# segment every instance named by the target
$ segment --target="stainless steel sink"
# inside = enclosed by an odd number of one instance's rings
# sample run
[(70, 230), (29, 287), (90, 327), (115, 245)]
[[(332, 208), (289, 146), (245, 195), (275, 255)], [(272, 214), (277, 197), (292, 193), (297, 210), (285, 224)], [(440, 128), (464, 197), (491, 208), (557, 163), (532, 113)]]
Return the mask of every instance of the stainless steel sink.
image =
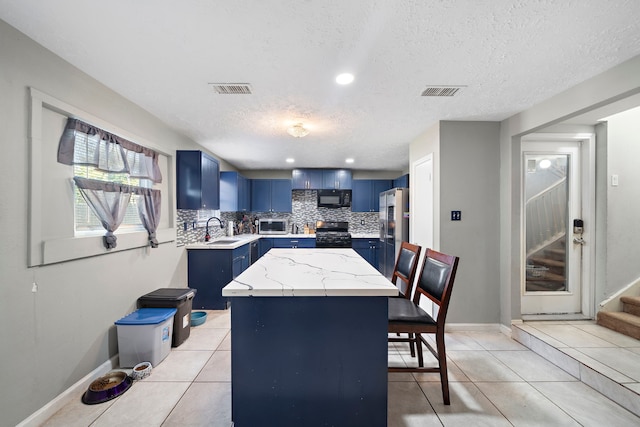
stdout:
[(238, 239), (224, 239), (222, 240), (218, 240), (207, 242), (207, 245), (219, 245), (230, 244), (235, 243), (239, 241)]

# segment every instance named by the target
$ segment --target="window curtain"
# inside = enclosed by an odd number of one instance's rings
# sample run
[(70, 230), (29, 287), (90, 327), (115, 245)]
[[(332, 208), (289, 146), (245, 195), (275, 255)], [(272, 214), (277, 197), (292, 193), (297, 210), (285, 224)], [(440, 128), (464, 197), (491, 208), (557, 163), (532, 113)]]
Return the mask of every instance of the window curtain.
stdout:
[(114, 233), (123, 221), (132, 194), (138, 197), (137, 203), (138, 211), (141, 221), (149, 236), (149, 245), (153, 248), (157, 248), (159, 243), (156, 237), (156, 231), (159, 224), (161, 211), (161, 194), (160, 190), (89, 179), (80, 177), (74, 177), (74, 181), (84, 199), (107, 231), (103, 239), (104, 244), (107, 249), (114, 249), (117, 245), (117, 237)]
[(117, 238), (114, 234), (115, 230), (119, 227), (123, 220), (131, 197), (131, 186), (128, 185), (89, 179), (80, 177), (74, 177), (74, 181), (88, 205), (96, 215), (107, 232), (103, 238), (103, 243), (107, 249), (112, 249), (117, 247)]
[(159, 224), (161, 209), (161, 195), (160, 191), (146, 188), (136, 187), (136, 192), (139, 198), (137, 205), (140, 218), (143, 225), (149, 235), (149, 245), (153, 248), (158, 248), (158, 242), (156, 236), (156, 231)]
[(93, 166), (103, 171), (121, 173), (127, 173), (132, 177), (149, 179), (156, 183), (162, 182), (162, 177), (158, 163), (159, 154), (153, 150), (139, 145), (77, 119), (69, 118), (60, 140), (58, 152), (58, 162), (63, 164), (72, 165), (76, 164)]

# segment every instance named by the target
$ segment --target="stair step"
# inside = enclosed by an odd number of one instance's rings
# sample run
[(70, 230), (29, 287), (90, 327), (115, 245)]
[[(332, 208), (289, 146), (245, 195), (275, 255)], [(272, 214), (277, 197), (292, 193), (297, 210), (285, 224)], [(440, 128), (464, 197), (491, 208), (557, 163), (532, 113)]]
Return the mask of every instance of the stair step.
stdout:
[(640, 297), (634, 296), (624, 296), (619, 299), (623, 304), (623, 311), (640, 317)]
[(636, 339), (640, 339), (640, 317), (626, 312), (598, 312), (597, 317), (597, 324), (616, 331)]
[(563, 267), (565, 266), (565, 262), (564, 260), (560, 260), (549, 258), (535, 257), (530, 258), (530, 260), (534, 262), (538, 265), (542, 265), (550, 267)]
[(622, 303), (624, 303), (633, 305), (640, 306), (640, 296), (622, 296), (620, 299)]

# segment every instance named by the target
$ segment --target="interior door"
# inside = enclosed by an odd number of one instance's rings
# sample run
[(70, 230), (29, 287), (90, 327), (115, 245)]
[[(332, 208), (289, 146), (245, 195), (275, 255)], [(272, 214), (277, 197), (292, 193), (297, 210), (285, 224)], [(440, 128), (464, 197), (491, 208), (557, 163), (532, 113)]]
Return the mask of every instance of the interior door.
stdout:
[(523, 142), (522, 210), (523, 214), (523, 249), (521, 314), (575, 314), (582, 312), (583, 270), (583, 228), (578, 228), (578, 224), (584, 226), (582, 215), (581, 153), (580, 142)]

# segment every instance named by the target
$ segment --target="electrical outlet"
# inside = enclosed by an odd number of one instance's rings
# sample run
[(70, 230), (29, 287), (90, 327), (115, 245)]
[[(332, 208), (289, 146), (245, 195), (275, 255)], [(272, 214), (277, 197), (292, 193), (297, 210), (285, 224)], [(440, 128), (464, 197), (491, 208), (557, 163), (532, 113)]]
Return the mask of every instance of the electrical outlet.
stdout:
[(451, 221), (460, 221), (461, 219), (461, 211), (451, 211)]
[(33, 282), (32, 285), (32, 292), (35, 293), (37, 292), (38, 288), (38, 286), (36, 282)]
[(363, 219), (361, 219), (360, 222), (361, 225), (365, 225), (365, 220)]
[(183, 230), (186, 231), (187, 231), (187, 222), (184, 222), (183, 225)]

